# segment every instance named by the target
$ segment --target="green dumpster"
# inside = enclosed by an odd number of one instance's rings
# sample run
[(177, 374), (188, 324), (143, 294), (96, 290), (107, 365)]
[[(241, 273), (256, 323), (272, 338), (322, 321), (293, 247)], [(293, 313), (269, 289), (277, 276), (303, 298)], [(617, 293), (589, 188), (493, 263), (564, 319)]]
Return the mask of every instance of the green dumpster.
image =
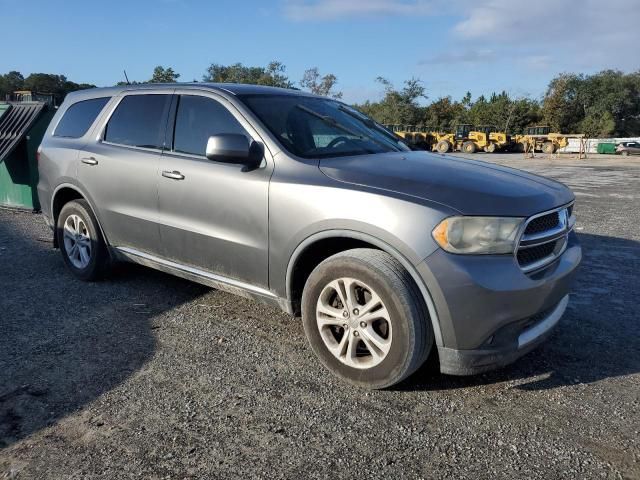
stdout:
[(614, 143), (606, 142), (602, 142), (597, 144), (597, 153), (602, 154), (615, 154), (616, 152), (616, 144)]
[(36, 152), (48, 125), (55, 112), (44, 102), (10, 102), (0, 104), (0, 206), (16, 207), (34, 210), (39, 210), (40, 206), (37, 195), (38, 174)]

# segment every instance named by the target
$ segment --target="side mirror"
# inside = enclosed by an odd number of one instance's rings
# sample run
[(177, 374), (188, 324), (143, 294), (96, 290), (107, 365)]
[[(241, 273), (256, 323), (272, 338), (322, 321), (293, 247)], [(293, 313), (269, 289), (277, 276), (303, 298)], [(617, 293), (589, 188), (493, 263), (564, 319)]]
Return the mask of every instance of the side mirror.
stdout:
[(206, 155), (207, 159), (214, 161), (239, 164), (243, 164), (250, 170), (258, 168), (262, 161), (264, 155), (264, 151), (262, 145), (254, 141), (250, 141), (245, 135), (239, 134), (217, 134), (209, 137), (206, 148)]

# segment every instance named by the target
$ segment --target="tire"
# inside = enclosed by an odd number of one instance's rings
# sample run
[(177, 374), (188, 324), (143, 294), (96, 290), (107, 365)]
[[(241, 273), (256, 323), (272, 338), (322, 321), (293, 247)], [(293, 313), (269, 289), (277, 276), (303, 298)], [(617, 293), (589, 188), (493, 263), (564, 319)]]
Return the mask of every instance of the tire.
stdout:
[(436, 146), (436, 150), (440, 153), (447, 153), (450, 149), (450, 144), (447, 140), (442, 140), (438, 142)]
[(623, 156), (629, 156), (629, 152), (625, 150), (626, 151), (622, 151), (621, 154)]
[[(334, 374), (354, 385), (372, 389), (386, 388), (403, 380), (417, 370), (426, 360), (433, 344), (433, 333), (428, 314), (422, 295), (410, 276), (400, 263), (387, 253), (378, 250), (361, 248), (349, 250), (332, 256), (320, 263), (309, 276), (303, 292), (302, 303), (303, 322), (306, 335), (312, 349), (321, 362)], [(345, 300), (350, 311), (348, 316), (340, 298), (346, 298), (342, 286), (354, 292), (352, 302)], [(374, 294), (380, 301), (381, 308), (372, 314), (364, 310), (367, 304), (373, 304)], [(327, 302), (331, 302), (331, 316), (319, 311), (326, 308)], [(371, 330), (377, 335), (377, 344), (371, 341)], [(371, 345), (383, 345), (376, 355)], [(358, 355), (349, 355), (350, 351), (357, 351)], [(338, 294), (336, 288), (340, 288), (343, 294)], [(337, 353), (331, 353), (330, 344)], [(362, 308), (364, 313), (358, 312), (358, 308)], [(367, 288), (372, 295), (367, 296)], [(361, 324), (360, 319), (368, 321)]]
[(72, 273), (79, 279), (85, 281), (94, 281), (99, 279), (106, 273), (109, 263), (109, 254), (93, 211), (85, 200), (74, 200), (64, 205), (58, 217), (56, 232), (59, 247), (65, 263)]
[(522, 153), (526, 152), (528, 145), (526, 142), (518, 142), (515, 146), (515, 151), (521, 153)]
[(553, 154), (555, 150), (555, 147), (553, 143), (551, 142), (544, 142), (542, 146), (542, 152), (546, 154)]
[(490, 143), (486, 148), (486, 152), (489, 153), (495, 153), (497, 148), (496, 149), (496, 144), (492, 143)]
[(462, 149), (464, 153), (472, 154), (476, 152), (476, 146), (474, 142), (468, 141), (463, 143), (463, 145)]

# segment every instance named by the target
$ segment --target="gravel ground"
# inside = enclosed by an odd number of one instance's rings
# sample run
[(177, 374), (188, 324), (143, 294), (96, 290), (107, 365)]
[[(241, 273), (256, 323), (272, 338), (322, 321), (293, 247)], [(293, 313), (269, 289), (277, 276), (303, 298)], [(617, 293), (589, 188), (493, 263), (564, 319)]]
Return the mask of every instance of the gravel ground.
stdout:
[(473, 157), (514, 166), (562, 180), (573, 188), (577, 196), (578, 229), (586, 255), (567, 314), (550, 341), (509, 368), (470, 378), (446, 377), (426, 367), (394, 390), (367, 392), (350, 387), (325, 372), (307, 347), (300, 321), (277, 310), (140, 267), (120, 265), (108, 280), (88, 285), (72, 279), (50, 242), (50, 234), (39, 215), (0, 209), (0, 478), (76, 479), (93, 478), (424, 478), (640, 478), (640, 287), (640, 158), (594, 158), (587, 160), (535, 158), (526, 160), (520, 155), (479, 155)]

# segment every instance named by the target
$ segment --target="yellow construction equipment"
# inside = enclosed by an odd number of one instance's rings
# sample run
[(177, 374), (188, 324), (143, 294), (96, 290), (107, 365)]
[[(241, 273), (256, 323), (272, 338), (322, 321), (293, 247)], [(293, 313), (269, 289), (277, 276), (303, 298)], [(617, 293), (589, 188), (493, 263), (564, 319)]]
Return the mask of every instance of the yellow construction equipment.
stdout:
[(406, 142), (411, 148), (436, 151), (443, 153), (451, 151), (461, 151), (465, 153), (474, 153), (479, 150), (491, 153), (505, 149), (511, 145), (511, 137), (503, 132), (498, 132), (496, 126), (483, 126), (475, 127), (470, 124), (457, 124), (454, 133), (446, 133), (428, 126), (399, 125), (383, 125)]
[(533, 126), (526, 129), (524, 134), (515, 136), (515, 142), (516, 150), (523, 152), (535, 152), (540, 151), (546, 154), (553, 154), (559, 149), (567, 146), (569, 138), (583, 138), (584, 134), (572, 134), (554, 133), (549, 126)]
[(433, 133), (432, 128), (424, 126), (403, 125), (399, 125), (383, 125), (389, 130), (402, 139), (413, 149), (430, 150), (435, 142), (435, 138)]
[(483, 150), (489, 153), (493, 153), (497, 151), (503, 150), (509, 147), (511, 143), (511, 137), (505, 132), (499, 132), (496, 126), (490, 125), (484, 125), (480, 126), (476, 126), (474, 130), (485, 133), (489, 139), (489, 143)]
[(483, 132), (477, 131), (469, 124), (461, 124), (456, 126), (455, 133), (435, 133), (435, 139), (436, 141), (433, 150), (442, 153), (446, 153), (450, 151), (461, 151), (469, 154), (474, 153), (478, 150), (485, 150), (492, 144), (488, 134)]

